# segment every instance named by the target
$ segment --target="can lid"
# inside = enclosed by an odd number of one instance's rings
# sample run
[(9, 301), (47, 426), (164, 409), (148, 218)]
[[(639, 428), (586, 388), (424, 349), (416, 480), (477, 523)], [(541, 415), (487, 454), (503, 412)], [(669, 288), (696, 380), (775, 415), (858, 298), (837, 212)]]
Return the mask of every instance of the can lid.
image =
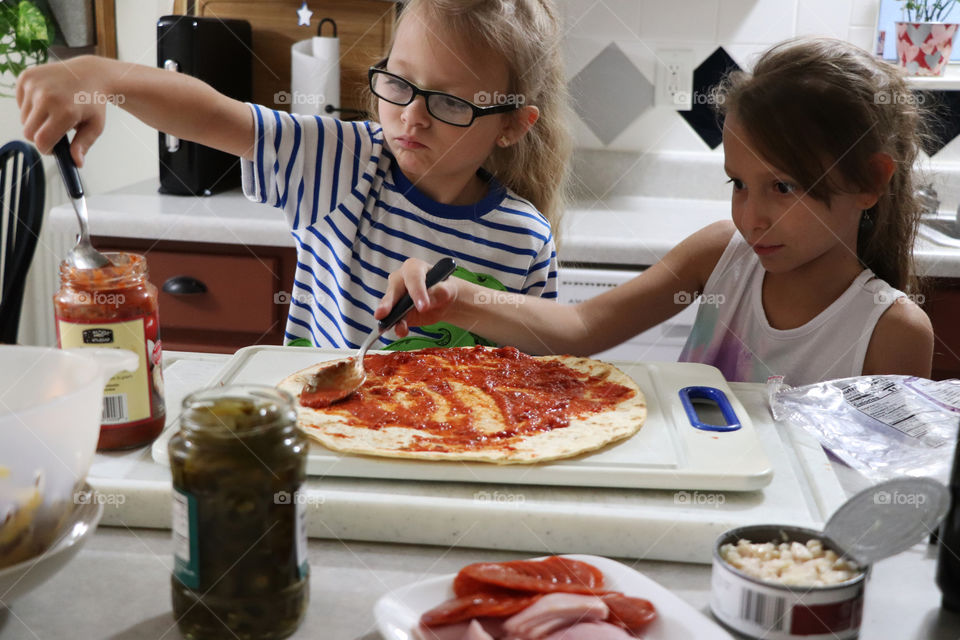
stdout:
[(844, 551), (862, 566), (902, 552), (920, 541), (934, 530), (948, 509), (949, 492), (943, 484), (932, 479), (909, 477), (886, 481), (858, 492), (837, 509), (829, 519), (824, 529), (825, 534)]

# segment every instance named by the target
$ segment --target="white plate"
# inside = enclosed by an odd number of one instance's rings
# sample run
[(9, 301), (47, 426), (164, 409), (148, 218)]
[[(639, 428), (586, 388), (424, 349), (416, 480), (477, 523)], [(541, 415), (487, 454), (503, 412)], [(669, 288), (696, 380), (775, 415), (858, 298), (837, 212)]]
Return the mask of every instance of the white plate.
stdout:
[[(653, 604), (658, 614), (657, 619), (649, 625), (643, 636), (644, 640), (672, 640), (681, 639), (712, 640), (734, 640), (731, 636), (718, 625), (671, 592), (640, 573), (616, 561), (597, 556), (573, 554), (561, 556), (589, 563), (603, 572), (606, 587), (633, 597), (645, 598)], [(385, 640), (410, 640), (412, 627), (416, 626), (422, 613), (453, 597), (452, 584), (455, 573), (410, 584), (380, 598), (375, 605), (374, 612), (379, 631)]]

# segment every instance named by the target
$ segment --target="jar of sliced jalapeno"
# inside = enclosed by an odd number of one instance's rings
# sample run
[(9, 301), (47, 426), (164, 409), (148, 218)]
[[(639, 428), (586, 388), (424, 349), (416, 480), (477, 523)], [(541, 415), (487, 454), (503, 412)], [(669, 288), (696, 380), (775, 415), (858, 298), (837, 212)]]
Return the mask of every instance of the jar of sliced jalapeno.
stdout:
[(173, 614), (186, 638), (279, 639), (293, 634), (303, 617), (310, 597), (304, 512), (300, 487), (305, 478), (307, 444), (305, 436), (296, 428), (292, 397), (269, 386), (239, 385), (199, 391), (184, 399), (180, 430), (168, 443), (173, 479), (174, 570), (172, 580)]

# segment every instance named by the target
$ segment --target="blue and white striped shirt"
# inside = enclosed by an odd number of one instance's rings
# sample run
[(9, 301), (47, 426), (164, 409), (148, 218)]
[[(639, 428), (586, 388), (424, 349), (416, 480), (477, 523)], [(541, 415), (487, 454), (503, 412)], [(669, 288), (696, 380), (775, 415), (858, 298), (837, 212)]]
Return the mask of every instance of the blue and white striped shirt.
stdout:
[[(298, 260), (286, 330), (286, 341), (305, 338), (318, 346), (356, 348), (375, 326), (373, 313), (386, 288), (387, 277), (411, 256), (432, 263), (448, 255), (469, 271), (491, 275), (512, 292), (555, 298), (557, 294), (557, 262), (552, 232), (546, 219), (529, 203), (491, 178), (488, 196), (473, 205), (456, 206), (437, 203), (416, 189), (399, 169), (383, 141), (381, 126), (372, 122), (347, 122), (327, 117), (294, 115), (251, 104), (257, 132), (254, 162), (242, 161), (243, 189), (248, 198), (283, 209), (298, 249)], [(397, 338), (391, 330), (374, 348), (383, 347)]]

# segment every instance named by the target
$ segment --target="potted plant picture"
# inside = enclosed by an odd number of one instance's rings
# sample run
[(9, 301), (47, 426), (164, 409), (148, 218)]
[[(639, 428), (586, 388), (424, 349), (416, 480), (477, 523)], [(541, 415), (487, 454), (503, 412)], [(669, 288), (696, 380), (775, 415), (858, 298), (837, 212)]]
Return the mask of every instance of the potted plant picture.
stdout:
[(958, 23), (947, 23), (942, 21), (957, 4), (958, 0), (902, 0), (903, 8), (906, 20), (895, 23), (897, 56), (901, 66), (905, 68), (908, 75), (925, 76), (939, 76), (944, 74), (952, 52), (953, 40), (958, 28)]
[(13, 1), (7, 0), (0, 0), (0, 97), (13, 97), (16, 77), (29, 66), (45, 63), (48, 56), (48, 49), (54, 34), (52, 26), (42, 11), (32, 2), (28, 0)]

